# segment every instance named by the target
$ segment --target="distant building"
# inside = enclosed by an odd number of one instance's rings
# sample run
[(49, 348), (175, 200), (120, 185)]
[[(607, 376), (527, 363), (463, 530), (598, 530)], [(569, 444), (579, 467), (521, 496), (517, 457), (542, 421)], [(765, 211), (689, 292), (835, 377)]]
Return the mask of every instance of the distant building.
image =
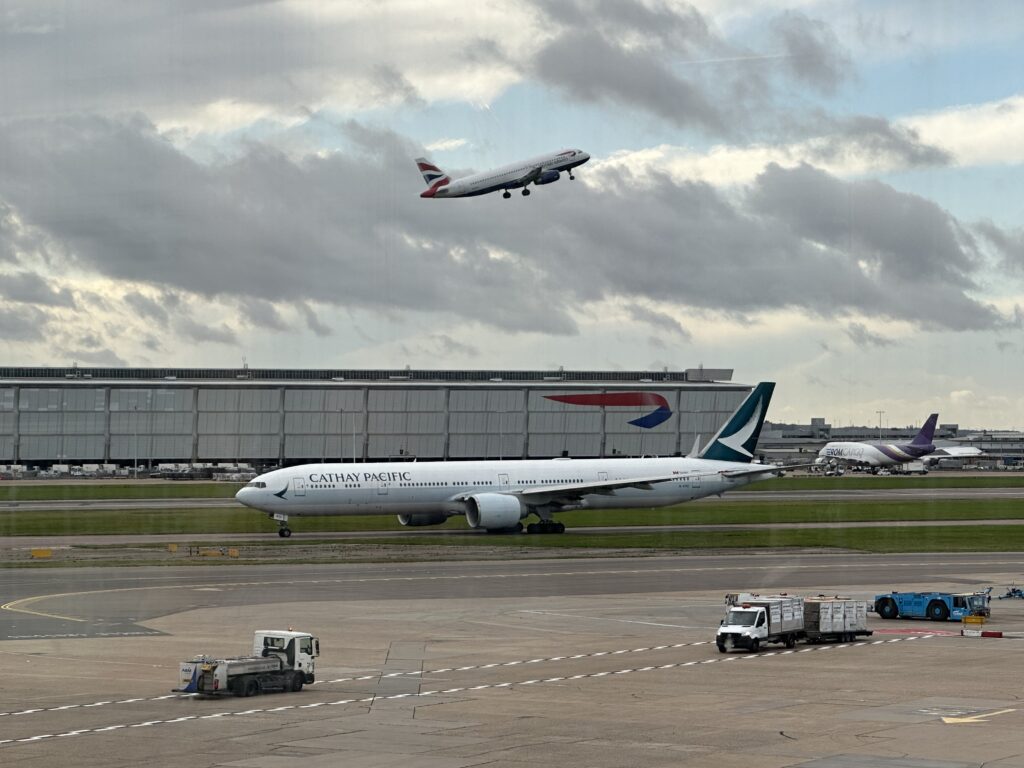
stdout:
[(0, 464), (47, 466), (79, 464), (244, 463), (259, 467), (324, 460), (386, 460), (671, 455), (689, 452), (697, 435), (706, 443), (752, 388), (731, 381), (733, 370), (696, 368), (683, 371), (564, 371), (354, 370), (125, 368), (71, 368), (0, 368)]

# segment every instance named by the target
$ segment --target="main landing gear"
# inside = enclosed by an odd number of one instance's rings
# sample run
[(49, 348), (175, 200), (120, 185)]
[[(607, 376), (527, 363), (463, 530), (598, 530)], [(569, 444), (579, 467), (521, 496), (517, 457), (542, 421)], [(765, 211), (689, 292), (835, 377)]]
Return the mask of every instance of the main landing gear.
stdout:
[(526, 197), (530, 195), (531, 193), (529, 189), (525, 187), (522, 191), (522, 196)]
[(507, 190), (506, 189), (503, 193), (502, 197), (505, 199), (509, 199), (511, 197), (511, 193)]
[(568, 172), (569, 179), (571, 180), (575, 180), (575, 177), (570, 169)]

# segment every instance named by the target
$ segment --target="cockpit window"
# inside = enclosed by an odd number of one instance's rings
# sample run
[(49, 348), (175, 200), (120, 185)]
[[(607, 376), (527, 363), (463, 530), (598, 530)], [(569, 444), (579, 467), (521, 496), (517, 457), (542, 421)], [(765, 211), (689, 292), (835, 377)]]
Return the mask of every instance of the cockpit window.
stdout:
[(253, 481), (249, 483), (244, 487), (266, 489), (266, 483), (261, 481)]

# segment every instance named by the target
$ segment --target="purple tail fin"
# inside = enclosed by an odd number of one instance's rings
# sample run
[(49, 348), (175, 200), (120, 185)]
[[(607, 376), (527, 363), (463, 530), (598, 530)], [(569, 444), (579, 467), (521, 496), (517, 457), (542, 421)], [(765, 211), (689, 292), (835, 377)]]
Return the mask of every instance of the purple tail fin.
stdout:
[(938, 416), (938, 413), (933, 413), (928, 418), (919, 432), (912, 441), (911, 445), (916, 446), (927, 446), (932, 444), (935, 429)]

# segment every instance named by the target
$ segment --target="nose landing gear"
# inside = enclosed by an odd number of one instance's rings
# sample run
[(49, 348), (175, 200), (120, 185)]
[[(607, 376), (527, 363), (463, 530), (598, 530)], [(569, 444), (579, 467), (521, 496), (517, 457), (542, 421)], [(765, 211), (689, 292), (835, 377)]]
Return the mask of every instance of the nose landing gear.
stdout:
[(277, 521), (279, 526), (278, 535), (283, 538), (287, 538), (291, 536), (292, 532), (288, 525), (288, 516), (280, 513), (272, 513), (268, 516)]

